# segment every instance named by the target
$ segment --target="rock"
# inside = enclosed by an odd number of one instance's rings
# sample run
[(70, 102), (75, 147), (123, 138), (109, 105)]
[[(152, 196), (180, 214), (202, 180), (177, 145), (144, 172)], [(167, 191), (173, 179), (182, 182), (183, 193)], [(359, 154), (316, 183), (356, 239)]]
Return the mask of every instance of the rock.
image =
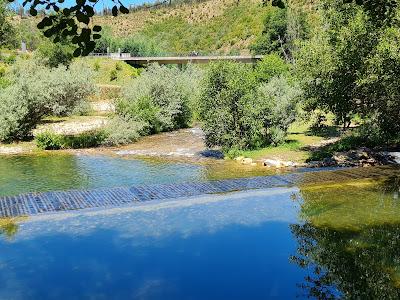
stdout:
[(394, 162), (394, 163), (399, 164), (400, 164), (400, 152), (390, 152), (388, 153)]
[(246, 157), (242, 156), (239, 156), (233, 159), (237, 160), (235, 161), (241, 161)]
[(330, 157), (325, 158), (322, 162), (322, 165), (328, 167), (335, 166), (337, 165), (337, 161), (334, 159)]
[(284, 165), (281, 161), (277, 160), (269, 159), (265, 159), (263, 163), (264, 166), (271, 167), (280, 168), (284, 167)]
[(297, 164), (291, 161), (290, 161), (283, 162), (284, 166), (287, 167), (296, 167), (297, 165)]
[(253, 162), (254, 161), (250, 158), (243, 158), (241, 161), (242, 164), (252, 164)]
[(312, 168), (318, 168), (322, 166), (322, 162), (320, 161), (311, 161), (307, 163), (307, 167)]

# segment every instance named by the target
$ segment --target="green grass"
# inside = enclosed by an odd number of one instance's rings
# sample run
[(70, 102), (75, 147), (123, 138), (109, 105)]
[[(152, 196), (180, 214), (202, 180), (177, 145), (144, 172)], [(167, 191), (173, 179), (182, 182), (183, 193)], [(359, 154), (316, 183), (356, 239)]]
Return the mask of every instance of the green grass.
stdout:
[(320, 142), (325, 138), (320, 136), (313, 136), (309, 135), (308, 126), (307, 124), (295, 124), (289, 129), (289, 133), (286, 139), (286, 142), (276, 147), (272, 146), (260, 149), (244, 151), (243, 156), (251, 158), (255, 160), (259, 160), (268, 158), (273, 159), (280, 159), (285, 161), (304, 162), (308, 160), (311, 155), (311, 151), (306, 148), (309, 146)]
[(121, 61), (117, 61), (106, 58), (79, 58), (82, 63), (86, 64), (94, 71), (95, 75), (95, 80), (97, 84), (104, 84), (121, 85), (133, 78), (139, 76), (141, 70), (133, 67), (126, 63)]

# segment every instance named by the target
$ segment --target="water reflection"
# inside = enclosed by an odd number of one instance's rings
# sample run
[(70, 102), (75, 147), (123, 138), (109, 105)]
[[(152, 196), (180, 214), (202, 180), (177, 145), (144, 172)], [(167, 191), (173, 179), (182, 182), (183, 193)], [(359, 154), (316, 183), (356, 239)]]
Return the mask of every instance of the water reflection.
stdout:
[(108, 210), (84, 211), (34, 217), (21, 223), (19, 231), (12, 240), (0, 239), (0, 299), (215, 299), (264, 299), (275, 298), (294, 299), (298, 292), (295, 284), (307, 273), (288, 262), (288, 256), (296, 249), (288, 225), (297, 221), (298, 204), (290, 199), (290, 195), (298, 190), (275, 189), (266, 191), (256, 191), (200, 197), (177, 201)]
[(143, 159), (123, 158), (101, 155), (81, 155), (55, 154), (48, 154), (17, 156), (0, 156), (0, 196), (13, 195), (30, 192), (38, 192), (54, 190), (61, 190), (95, 188), (122, 186), (129, 186), (139, 184), (175, 183), (216, 179), (245, 177), (272, 174), (269, 169), (259, 166), (243, 166), (233, 161), (206, 161), (189, 163), (181, 161), (174, 161), (162, 159)]
[(311, 188), (302, 188), (301, 193), (303, 200), (301, 213), (304, 223), (291, 225), (291, 230), (298, 243), (297, 253), (291, 257), (291, 261), (301, 267), (313, 271), (299, 284), (303, 289), (306, 296), (319, 299), (334, 299), (338, 298), (353, 299), (400, 299), (400, 203), (398, 198), (399, 186), (399, 177), (395, 176), (381, 181), (377, 183), (366, 181), (351, 183), (341, 187), (335, 186), (323, 186)]

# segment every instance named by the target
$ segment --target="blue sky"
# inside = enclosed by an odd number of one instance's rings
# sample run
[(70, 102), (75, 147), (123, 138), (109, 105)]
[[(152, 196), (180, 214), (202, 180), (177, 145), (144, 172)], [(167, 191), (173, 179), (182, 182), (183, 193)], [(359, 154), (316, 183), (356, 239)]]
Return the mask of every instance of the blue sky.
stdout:
[[(154, 0), (121, 0), (122, 3), (127, 7), (129, 7), (129, 5), (137, 5), (145, 3), (151, 3), (156, 1)], [(100, 10), (104, 7), (102, 6), (111, 7), (113, 6), (113, 2), (110, 0), (99, 0), (95, 7), (98, 10)], [(76, 0), (65, 0), (65, 2), (61, 5), (65, 6), (69, 6), (74, 5)], [(18, 3), (18, 5), (22, 4), (23, 0), (18, 0), (11, 5), (16, 5), (14, 4)]]

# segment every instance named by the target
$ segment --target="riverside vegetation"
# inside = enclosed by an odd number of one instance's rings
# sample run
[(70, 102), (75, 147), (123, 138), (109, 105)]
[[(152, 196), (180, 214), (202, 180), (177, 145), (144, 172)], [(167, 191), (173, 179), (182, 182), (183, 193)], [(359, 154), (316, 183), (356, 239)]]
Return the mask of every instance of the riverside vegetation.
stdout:
[[(0, 69), (0, 141), (7, 142), (32, 138), (32, 130), (47, 117), (89, 113), (85, 103), (96, 94), (97, 83), (117, 83), (123, 86), (120, 93), (114, 98), (115, 112), (109, 114), (106, 126), (91, 133), (64, 137), (51, 132), (44, 132), (36, 135), (37, 146), (44, 149), (76, 148), (103, 145), (119, 145), (133, 142), (142, 136), (189, 127), (194, 123), (200, 124), (205, 134), (205, 142), (208, 147), (219, 147), (229, 156), (234, 157), (246, 153), (250, 156), (272, 147), (300, 149), (304, 145), (290, 141), (294, 124), (301, 122), (309, 125), (302, 133), (323, 136), (332, 130), (337, 135), (340, 128), (343, 138), (313, 156), (319, 158), (331, 155), (338, 150), (350, 150), (361, 146), (395, 148), (400, 141), (400, 98), (398, 94), (400, 88), (399, 21), (400, 11), (396, 0), (392, 6), (381, 5), (385, 14), (373, 15), (368, 6), (346, 1), (321, 0), (316, 3), (289, 1), (284, 8), (256, 5), (264, 22), (253, 38), (247, 40), (246, 51), (264, 55), (263, 60), (253, 66), (230, 62), (220, 62), (201, 67), (189, 66), (182, 68), (153, 65), (144, 70), (139, 70), (122, 63), (108, 62), (97, 59), (72, 59), (73, 48), (67, 41), (52, 43), (41, 38), (36, 46), (34, 37), (29, 40), (34, 54), (16, 55), (12, 50), (18, 35), (25, 34), (21, 24), (15, 25), (6, 18), (1, 28), (14, 28), (0, 39), (4, 49)], [(102, 52), (106, 46), (119, 47), (135, 55), (147, 55), (167, 53), (154, 45), (166, 46), (151, 34), (149, 28), (141, 27), (141, 36), (119, 37), (106, 29), (97, 46)], [(204, 42), (198, 49), (211, 54), (217, 49)], [(185, 53), (189, 48), (175, 46), (168, 49), (177, 53)], [(253, 21), (239, 19), (240, 23), (253, 29)], [(162, 22), (182, 22), (171, 17), (164, 17)], [(245, 3), (239, 3), (236, 8), (240, 10)], [(8, 14), (4, 8), (0, 13)]]

